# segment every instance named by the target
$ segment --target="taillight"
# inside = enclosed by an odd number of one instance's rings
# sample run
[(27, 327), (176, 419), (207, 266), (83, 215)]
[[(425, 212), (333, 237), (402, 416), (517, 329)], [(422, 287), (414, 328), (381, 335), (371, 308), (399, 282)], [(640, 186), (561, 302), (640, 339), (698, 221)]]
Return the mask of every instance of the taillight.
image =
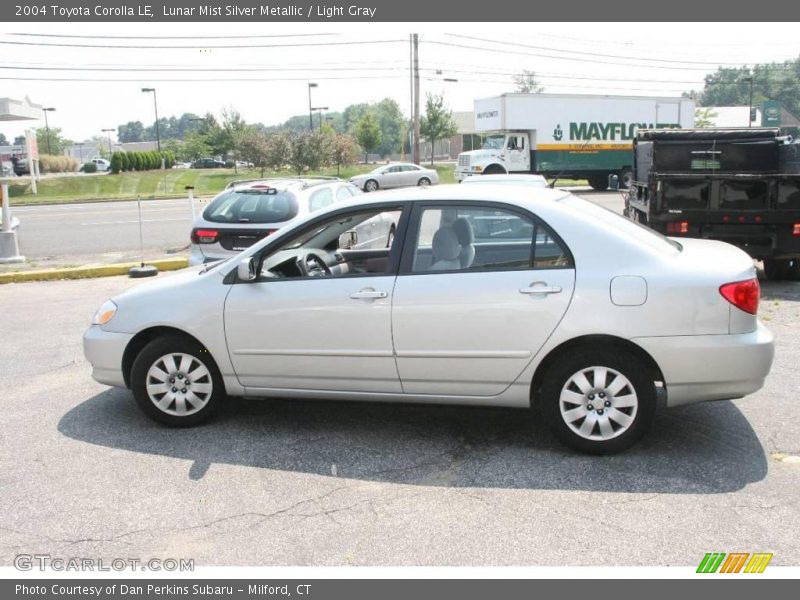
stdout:
[(800, 237), (800, 223), (795, 223), (794, 222), (793, 227), (792, 235), (796, 237)]
[(676, 221), (674, 222), (668, 222), (666, 228), (668, 233), (688, 233), (689, 222), (685, 221)]
[(191, 231), (191, 241), (196, 244), (207, 244), (216, 242), (219, 233), (217, 230), (196, 228)]
[(722, 296), (732, 304), (741, 310), (754, 315), (757, 314), (760, 295), (760, 286), (757, 278), (753, 278), (748, 280), (724, 284), (719, 289)]

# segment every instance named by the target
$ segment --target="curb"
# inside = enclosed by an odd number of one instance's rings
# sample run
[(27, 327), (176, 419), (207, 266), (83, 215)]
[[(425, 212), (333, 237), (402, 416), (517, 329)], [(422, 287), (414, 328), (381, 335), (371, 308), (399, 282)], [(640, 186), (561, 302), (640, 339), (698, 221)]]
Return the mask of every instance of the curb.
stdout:
[[(25, 202), (25, 201), (12, 203), (12, 213), (14, 208), (20, 208), (46, 206), (64, 206), (76, 204), (112, 203), (123, 202), (137, 202), (137, 197), (126, 197), (124, 198), (85, 198), (62, 200), (49, 200)], [(139, 198), (143, 202), (173, 200), (186, 200), (188, 203), (188, 196), (152, 196)], [(194, 196), (196, 201), (204, 201), (213, 197), (220, 192), (211, 192), (211, 193)]]
[[(52, 280), (79, 279), (126, 275), (131, 267), (140, 266), (139, 262), (103, 265), (86, 265), (78, 267), (37, 270), (6, 273), (0, 273), (0, 284)], [(181, 269), (188, 266), (188, 259), (182, 257), (145, 262), (147, 264), (156, 266), (160, 271), (168, 271)]]

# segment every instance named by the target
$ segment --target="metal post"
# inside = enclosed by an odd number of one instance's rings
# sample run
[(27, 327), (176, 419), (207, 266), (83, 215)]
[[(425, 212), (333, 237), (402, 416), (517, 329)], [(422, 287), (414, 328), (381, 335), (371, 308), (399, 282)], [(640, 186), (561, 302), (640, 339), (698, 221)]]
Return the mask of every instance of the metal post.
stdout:
[(191, 210), (193, 222), (196, 218), (196, 207), (194, 195), (193, 191), (195, 187), (191, 186), (186, 186), (185, 189), (187, 190), (190, 203)]
[(46, 139), (48, 155), (52, 155), (51, 151), (49, 131), (49, 125), (48, 121), (47, 114), (50, 110), (46, 109), (42, 111), (44, 112), (44, 114), (46, 129)]
[(0, 264), (19, 263), (25, 261), (25, 257), (20, 255), (17, 240), (16, 232), (13, 226), (10, 205), (8, 186), (7, 182), (0, 185), (0, 206), (2, 210), (2, 231), (0, 231)]
[(414, 101), (413, 129), (414, 133), (413, 154), (413, 162), (420, 165), (420, 123), (419, 104), (420, 100), (419, 79), (419, 67), (418, 34), (413, 34), (412, 38), (413, 60)]
[(317, 83), (309, 82), (308, 85), (308, 94), (309, 116), (309, 131), (313, 133), (313, 113), (311, 95), (311, 89), (317, 87), (318, 85)]

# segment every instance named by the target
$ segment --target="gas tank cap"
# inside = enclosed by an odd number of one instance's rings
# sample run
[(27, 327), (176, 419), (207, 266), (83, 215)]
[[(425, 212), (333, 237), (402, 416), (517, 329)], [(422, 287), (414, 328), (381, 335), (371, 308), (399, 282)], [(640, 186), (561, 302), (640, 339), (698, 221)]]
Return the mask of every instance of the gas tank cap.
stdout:
[(647, 282), (642, 276), (625, 275), (612, 278), (610, 285), (610, 295), (612, 303), (618, 306), (639, 306), (644, 304), (647, 299)]

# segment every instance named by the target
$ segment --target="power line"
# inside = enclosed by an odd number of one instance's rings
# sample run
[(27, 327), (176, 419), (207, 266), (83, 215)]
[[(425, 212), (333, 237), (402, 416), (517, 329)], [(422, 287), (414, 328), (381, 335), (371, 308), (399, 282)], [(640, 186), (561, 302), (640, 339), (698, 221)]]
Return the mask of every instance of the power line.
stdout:
[(226, 49), (283, 48), (337, 46), (372, 45), (379, 44), (405, 43), (406, 40), (390, 39), (387, 40), (351, 41), (329, 42), (313, 42), (278, 44), (222, 44), (210, 45), (206, 44), (184, 45), (136, 45), (72, 44), (49, 42), (35, 42), (0, 40), (0, 44), (7, 45), (46, 47), (75, 48), (116, 49), (149, 49), (153, 50), (164, 49)]
[[(500, 54), (510, 54), (535, 57), (574, 62), (604, 64), (642, 68), (655, 69), (662, 69), (686, 71), (701, 71), (708, 72), (709, 68), (685, 66), (685, 67), (655, 64), (651, 65), (635, 64), (628, 62), (622, 62), (607, 60), (588, 58), (574, 58), (508, 49), (492, 48), (432, 40), (425, 43), (442, 46), (458, 48), (476, 51), (499, 53)], [(792, 68), (790, 66), (780, 65), (775, 65), (775, 70)], [(631, 58), (627, 61), (636, 60), (635, 58)]]
[(645, 57), (625, 55), (621, 55), (573, 50), (533, 45), (513, 42), (506, 42), (477, 37), (458, 34), (452, 34), (448, 33), (447, 36), (456, 38), (495, 44), (500, 45), (507, 45), (545, 51), (552, 51), (579, 56), (610, 58), (625, 60), (633, 60), (645, 62), (649, 62), (675, 64), (692, 64), (710, 66), (715, 66), (720, 64), (724, 64), (742, 66), (746, 66), (752, 63), (742, 63), (734, 61), (704, 61), (686, 60), (666, 59)]
[(27, 37), (52, 38), (93, 39), (144, 39), (161, 40), (208, 39), (247, 39), (270, 38), (291, 38), (310, 37), (339, 36), (339, 33), (304, 33), (282, 34), (245, 34), (221, 35), (165, 36), (153, 36), (139, 35), (135, 36), (115, 35), (58, 34), (26, 33), (16, 33), (12, 32), (3, 35)]

